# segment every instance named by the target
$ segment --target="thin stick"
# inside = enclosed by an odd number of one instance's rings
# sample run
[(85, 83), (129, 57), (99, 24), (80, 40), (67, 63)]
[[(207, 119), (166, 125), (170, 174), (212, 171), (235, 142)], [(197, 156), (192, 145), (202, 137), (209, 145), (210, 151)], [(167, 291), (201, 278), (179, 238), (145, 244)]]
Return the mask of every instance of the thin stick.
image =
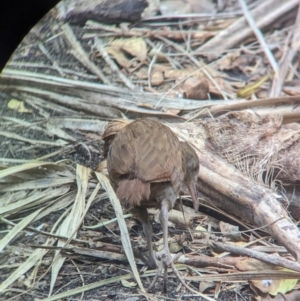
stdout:
[(289, 260), (281, 257), (279, 256), (270, 255), (257, 251), (254, 250), (241, 247), (230, 245), (226, 243), (219, 243), (211, 241), (210, 244), (213, 248), (216, 248), (220, 250), (243, 256), (248, 256), (262, 261), (276, 265), (282, 267), (295, 271), (300, 272), (300, 264), (294, 261)]
[(156, 62), (157, 56), (161, 50), (163, 45), (162, 43), (156, 51), (155, 54), (152, 59), (149, 66), (148, 71), (148, 84), (149, 88), (152, 88), (151, 83), (151, 71), (154, 64)]
[(272, 88), (271, 90), (270, 97), (278, 97), (281, 91), (288, 72), (289, 66), (292, 61), (297, 53), (300, 46), (300, 5), (299, 3), (297, 16), (293, 32), (291, 47), (289, 47), (287, 52), (286, 52), (281, 64), (279, 72), (277, 76), (275, 76), (272, 84)]
[(239, 0), (239, 3), (243, 11), (245, 17), (249, 25), (253, 31), (268, 59), (268, 60), (274, 71), (276, 76), (278, 75), (279, 69), (278, 65), (273, 55), (265, 41), (265, 40), (260, 30), (257, 26), (251, 14), (250, 13), (244, 0)]

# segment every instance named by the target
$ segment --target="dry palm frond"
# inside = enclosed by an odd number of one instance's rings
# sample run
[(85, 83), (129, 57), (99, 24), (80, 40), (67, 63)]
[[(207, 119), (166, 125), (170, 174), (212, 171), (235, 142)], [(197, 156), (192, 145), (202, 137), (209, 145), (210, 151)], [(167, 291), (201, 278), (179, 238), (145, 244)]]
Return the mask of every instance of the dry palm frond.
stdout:
[[(70, 183), (74, 182), (74, 176), (69, 167), (65, 165), (46, 162), (30, 162), (17, 166), (5, 168), (0, 171), (0, 177), (2, 180), (0, 198), (0, 212), (6, 223), (11, 222), (18, 216), (23, 216), (22, 220), (15, 225), (2, 240), (0, 244), (2, 249), (31, 222), (36, 221), (56, 210), (68, 207), (74, 200), (75, 193), (71, 190)], [(33, 267), (40, 262), (48, 250), (35, 250), (0, 286), (0, 293), (6, 289), (17, 279)], [(48, 238), (43, 246), (51, 246), (56, 242), (56, 238)], [(55, 223), (53, 230), (58, 226)]]
[(109, 182), (108, 178), (101, 174), (96, 172), (96, 175), (99, 181), (103, 187), (106, 191), (111, 202), (114, 208), (120, 229), (121, 235), (121, 239), (123, 247), (132, 270), (135, 278), (140, 288), (144, 293), (145, 291), (139, 275), (134, 258), (130, 239), (126, 224), (124, 218), (122, 209), (119, 201), (116, 195)]

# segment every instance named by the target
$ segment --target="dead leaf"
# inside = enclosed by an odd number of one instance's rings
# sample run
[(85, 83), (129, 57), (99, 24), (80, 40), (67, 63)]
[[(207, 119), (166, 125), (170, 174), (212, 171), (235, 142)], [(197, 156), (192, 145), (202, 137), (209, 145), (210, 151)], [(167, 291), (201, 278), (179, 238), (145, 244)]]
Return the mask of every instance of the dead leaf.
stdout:
[(269, 290), (273, 280), (251, 280), (253, 281), (249, 281), (251, 289), (253, 289), (256, 293), (260, 295), (263, 294), (268, 294)]
[(164, 82), (164, 78), (162, 72), (157, 71), (153, 73), (152, 72), (151, 79), (151, 85), (155, 86), (159, 86), (160, 85)]
[(172, 70), (172, 68), (169, 64), (165, 64), (161, 63), (159, 64), (154, 64), (152, 68), (153, 71), (157, 71), (164, 72), (167, 70)]
[(116, 60), (119, 65), (125, 68), (127, 68), (129, 65), (129, 61), (121, 50), (120, 48), (113, 46), (107, 46), (106, 49), (107, 52)]
[(159, 53), (157, 48), (152, 48), (148, 55), (149, 55), (150, 58), (154, 58), (152, 57), (156, 56), (156, 61), (159, 62), (166, 62), (167, 60), (165, 55), (160, 50)]
[(182, 248), (181, 244), (180, 246), (173, 238), (171, 239), (169, 239), (169, 249), (171, 253), (178, 253)]
[(20, 101), (16, 99), (11, 99), (8, 104), (8, 108), (16, 111), (20, 113), (31, 113), (31, 111), (26, 108), (25, 109), (24, 102), (22, 101)]
[(147, 54), (147, 47), (146, 43), (143, 38), (132, 38), (130, 39), (126, 39), (122, 47), (123, 50), (135, 57), (140, 61), (142, 62), (142, 61), (146, 60)]
[[(169, 65), (163, 64), (154, 64), (152, 67), (151, 72), (152, 70), (152, 74), (156, 72), (158, 72), (163, 73), (167, 71), (165, 70), (169, 70), (173, 68)], [(148, 75), (149, 67), (143, 66), (134, 74), (140, 79), (148, 79)]]
[(209, 87), (208, 81), (205, 79), (200, 79), (197, 77), (189, 77), (184, 83), (183, 87), (185, 99), (186, 98), (199, 100), (208, 99)]
[[(297, 279), (286, 279), (270, 280), (266, 279), (264, 280), (254, 280), (250, 281), (252, 289), (263, 294), (270, 294), (275, 296), (279, 293), (284, 294), (290, 291), (294, 288), (298, 281)], [(236, 268), (242, 271), (256, 271), (271, 270), (286, 271), (290, 271), (285, 268), (279, 268), (274, 265), (252, 258), (244, 258), (236, 263)]]
[(206, 289), (210, 288), (215, 287), (215, 283), (214, 282), (202, 281), (201, 281), (199, 285), (199, 292), (203, 293)]
[(236, 268), (241, 271), (255, 271), (268, 270), (272, 270), (276, 268), (275, 266), (269, 263), (264, 262), (257, 259), (251, 258), (244, 258), (236, 262)]
[[(283, 294), (290, 291), (294, 288), (298, 281), (297, 279), (282, 279), (278, 280), (274, 280), (271, 286), (270, 287), (269, 294), (275, 296), (280, 293)], [(282, 270), (288, 271), (288, 269), (284, 269)]]
[(147, 54), (147, 47), (146, 43), (143, 38), (137, 37), (138, 38), (135, 37), (131, 38), (117, 39), (108, 44), (111, 46), (121, 49), (134, 57), (136, 57), (139, 61), (143, 62), (142, 61), (146, 60)]
[(148, 79), (148, 67), (141, 67), (136, 73), (135, 71), (135, 75), (140, 79)]

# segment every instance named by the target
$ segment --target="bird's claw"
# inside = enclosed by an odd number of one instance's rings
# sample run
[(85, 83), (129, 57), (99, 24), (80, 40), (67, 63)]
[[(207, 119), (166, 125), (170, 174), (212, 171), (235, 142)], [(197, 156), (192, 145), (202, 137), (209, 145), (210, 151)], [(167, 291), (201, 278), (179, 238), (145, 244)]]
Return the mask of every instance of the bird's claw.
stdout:
[(159, 264), (161, 264), (165, 267), (167, 267), (174, 261), (169, 251), (167, 251), (163, 249), (163, 250), (160, 251), (156, 253), (156, 257), (157, 259)]
[[(172, 257), (169, 251), (168, 251), (164, 249), (156, 253), (156, 259), (157, 269), (156, 274), (153, 280), (148, 289), (149, 292), (152, 288), (153, 288), (159, 277), (163, 275), (164, 281), (164, 293), (168, 292), (167, 291), (167, 270), (170, 265), (178, 278), (179, 276), (179, 279), (181, 283), (182, 279), (175, 267), (174, 262), (182, 255), (179, 252), (176, 256)], [(163, 273), (163, 269), (164, 271), (164, 276)], [(176, 272), (174, 270), (175, 268)]]

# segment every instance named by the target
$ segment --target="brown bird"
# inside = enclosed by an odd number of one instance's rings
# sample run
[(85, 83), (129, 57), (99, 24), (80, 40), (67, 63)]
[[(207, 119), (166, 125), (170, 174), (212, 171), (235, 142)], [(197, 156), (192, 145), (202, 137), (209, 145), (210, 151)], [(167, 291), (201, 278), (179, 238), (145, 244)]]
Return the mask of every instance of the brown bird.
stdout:
[[(172, 209), (179, 193), (182, 183), (186, 184), (191, 195), (195, 210), (197, 211), (199, 206), (197, 198), (196, 188), (197, 178), (199, 170), (199, 160), (193, 148), (187, 142), (180, 142), (178, 138), (169, 128), (158, 121), (147, 118), (145, 119), (139, 119), (125, 126), (117, 133), (110, 146), (107, 159), (107, 167), (111, 183), (122, 205), (133, 212), (142, 223), (149, 251), (148, 265), (152, 268), (158, 267), (160, 272), (165, 268), (165, 280), (166, 278), (166, 269), (170, 264), (175, 269), (168, 245), (168, 211)], [(160, 208), (160, 214), (159, 218), (162, 226), (163, 234), (163, 249), (155, 255), (152, 246), (152, 227), (150, 223), (147, 208), (154, 208)], [(176, 269), (176, 277), (181, 277)], [(158, 277), (158, 273), (157, 276), (151, 286), (152, 287)], [(180, 278), (180, 282), (184, 281)]]

